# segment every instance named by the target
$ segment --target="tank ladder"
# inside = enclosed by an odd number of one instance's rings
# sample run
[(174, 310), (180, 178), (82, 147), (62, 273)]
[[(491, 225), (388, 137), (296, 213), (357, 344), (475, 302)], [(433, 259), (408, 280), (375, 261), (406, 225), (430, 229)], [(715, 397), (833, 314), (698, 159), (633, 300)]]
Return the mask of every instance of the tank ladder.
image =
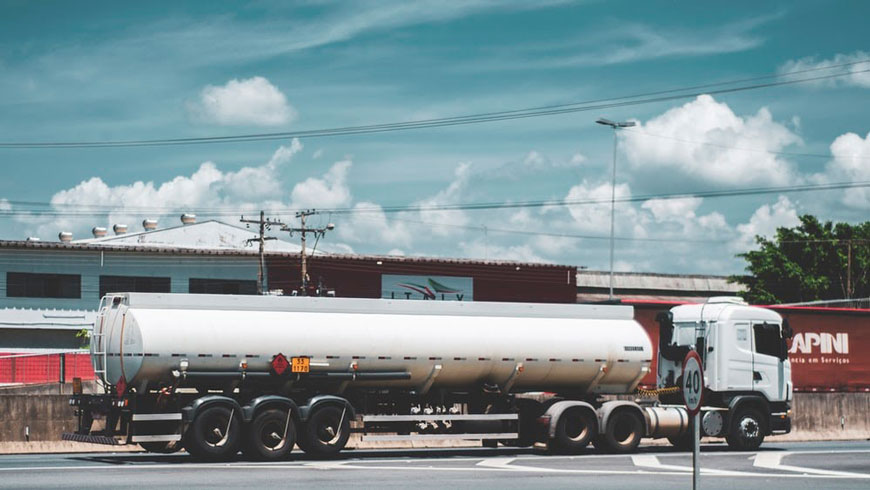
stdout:
[(105, 324), (107, 308), (107, 297), (103, 297), (100, 301), (91, 337), (91, 359), (95, 376), (98, 386), (102, 387), (104, 393), (108, 393), (108, 387), (106, 381), (107, 355), (107, 351), (105, 339)]

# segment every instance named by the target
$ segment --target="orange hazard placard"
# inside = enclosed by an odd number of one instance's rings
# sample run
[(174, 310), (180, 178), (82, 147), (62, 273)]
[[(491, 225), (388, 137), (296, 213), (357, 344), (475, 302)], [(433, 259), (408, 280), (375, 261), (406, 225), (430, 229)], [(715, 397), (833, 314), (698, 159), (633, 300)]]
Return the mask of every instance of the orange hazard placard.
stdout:
[(308, 373), (310, 370), (310, 357), (291, 357), (291, 373)]

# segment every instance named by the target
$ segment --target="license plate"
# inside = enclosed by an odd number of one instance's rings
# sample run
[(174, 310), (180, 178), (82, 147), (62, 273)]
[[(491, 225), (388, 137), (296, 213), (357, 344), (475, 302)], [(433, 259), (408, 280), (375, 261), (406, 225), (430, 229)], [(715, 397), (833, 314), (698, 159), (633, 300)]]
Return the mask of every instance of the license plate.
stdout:
[(291, 373), (306, 373), (310, 372), (310, 357), (291, 357)]

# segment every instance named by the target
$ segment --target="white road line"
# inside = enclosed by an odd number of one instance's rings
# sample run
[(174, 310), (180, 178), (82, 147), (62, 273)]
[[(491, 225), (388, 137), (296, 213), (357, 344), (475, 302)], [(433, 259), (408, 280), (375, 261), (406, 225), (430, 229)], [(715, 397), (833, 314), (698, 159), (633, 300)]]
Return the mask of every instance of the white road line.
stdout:
[[(631, 458), (635, 466), (651, 468), (661, 470), (678, 471), (687, 473), (692, 472), (693, 468), (688, 466), (664, 464), (659, 461), (656, 455), (645, 454), (641, 455), (632, 455)], [(738, 476), (746, 475), (746, 472), (741, 472), (726, 470), (721, 470), (710, 468), (701, 467), (701, 474)]]
[(485, 459), (481, 461), (476, 464), (477, 467), (481, 467), (503, 469), (516, 469), (509, 464), (517, 459), (514, 457), (501, 457), (499, 458), (491, 458)]
[(757, 454), (752, 465), (755, 467), (808, 474), (829, 476), (833, 476), (853, 478), (870, 479), (870, 474), (866, 474), (850, 472), (838, 471), (803, 467), (781, 464), (782, 459), (787, 455), (795, 453), (775, 453), (768, 452)]

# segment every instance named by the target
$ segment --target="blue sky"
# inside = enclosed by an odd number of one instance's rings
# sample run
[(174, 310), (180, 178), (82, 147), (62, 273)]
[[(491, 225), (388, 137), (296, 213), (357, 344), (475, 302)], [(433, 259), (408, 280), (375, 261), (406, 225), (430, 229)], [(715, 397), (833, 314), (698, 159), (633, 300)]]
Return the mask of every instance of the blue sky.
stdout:
[[(0, 136), (3, 142), (113, 140), (212, 136), (322, 128), (424, 119), (597, 99), (819, 67), (864, 59), (870, 52), (866, 27), (870, 6), (865, 2), (512, 2), (508, 1), (298, 2), (150, 2), (138, 4), (5, 1), (0, 7)], [(870, 180), (869, 74), (856, 73), (831, 81), (548, 117), (404, 132), (234, 144), (102, 149), (0, 149), (0, 210), (0, 238), (35, 236), (52, 241), (62, 229), (84, 238), (92, 226), (125, 221), (135, 230), (144, 217), (158, 217), (168, 226), (186, 209), (228, 208), (248, 212), (267, 207), (286, 219), (287, 209), (357, 207), (365, 213), (328, 217), (338, 226), (327, 242), (337, 251), (543, 261), (607, 268), (607, 240), (547, 236), (542, 233), (603, 237), (609, 233), (609, 204), (486, 211), (379, 213), (379, 206), (609, 198), (612, 134), (593, 120), (599, 116), (640, 122), (638, 131), (620, 136), (618, 196)], [(637, 202), (617, 206), (617, 267), (637, 271), (728, 274), (743, 268), (734, 254), (751, 246), (751, 237), (794, 222), (802, 212), (852, 222), (868, 219), (870, 192), (857, 191)], [(92, 216), (29, 216), (22, 201), (49, 203), (62, 211), (96, 203), (113, 211)], [(775, 152), (823, 154), (829, 158), (782, 155)]]

